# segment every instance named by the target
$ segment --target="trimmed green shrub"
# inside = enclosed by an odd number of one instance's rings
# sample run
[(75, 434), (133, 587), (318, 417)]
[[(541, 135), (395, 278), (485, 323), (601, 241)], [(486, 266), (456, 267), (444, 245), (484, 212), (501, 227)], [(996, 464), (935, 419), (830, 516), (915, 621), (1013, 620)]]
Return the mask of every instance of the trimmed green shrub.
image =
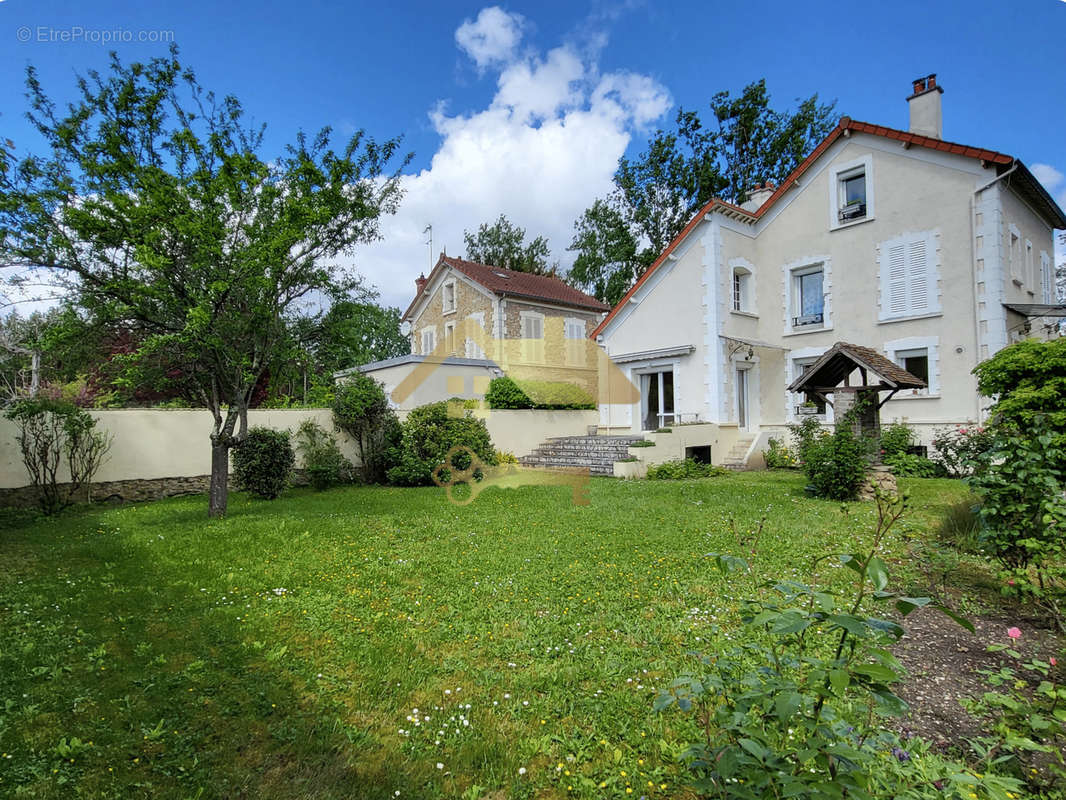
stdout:
[(334, 391), (332, 410), (335, 426), (351, 436), (359, 453), (362, 476), (367, 483), (383, 482), (390, 467), (395, 464), (395, 451), (401, 435), (395, 412), (391, 409), (383, 386), (368, 376), (360, 374), (355, 376), (348, 382), (338, 385)]
[(508, 377), (500, 377), (492, 380), (485, 395), (485, 400), (490, 409), (529, 409), (534, 407), (531, 399), (521, 390), (514, 380)]
[[(42, 397), (20, 400), (5, 412), (5, 417), (15, 423), (17, 430), (16, 440), (32, 485), (37, 491), (38, 505), (45, 514), (55, 514), (73, 503), (78, 492), (84, 488), (89, 500), (92, 479), (102, 463), (111, 446), (111, 435), (95, 430), (96, 421), (88, 412), (68, 401)], [(58, 480), (58, 470), (65, 461), (70, 481), (62, 485)]]
[(870, 443), (854, 434), (849, 415), (837, 425), (833, 434), (823, 433), (817, 436), (807, 445), (804, 460), (804, 470), (816, 496), (841, 501), (855, 499), (864, 480), (869, 461)]
[[(430, 485), (433, 471), (444, 463), (450, 449), (458, 446), (467, 447), (486, 465), (496, 465), (496, 454), (483, 419), (476, 418), (460, 403), (442, 401), (414, 408), (402, 425), (402, 435), (396, 451), (396, 463), (388, 471), (388, 482), (404, 486)], [(470, 455), (464, 451), (453, 456), (450, 466), (458, 470), (470, 468)], [(444, 468), (440, 476), (442, 480), (450, 480), (449, 470)]]
[(763, 456), (768, 469), (789, 468), (794, 468), (798, 466), (798, 460), (796, 455), (791, 449), (776, 438), (770, 437), (768, 440), (768, 446), (767, 450), (763, 451)]
[(902, 423), (894, 423), (881, 429), (880, 442), (882, 457), (887, 462), (887, 458), (895, 455), (908, 453), (909, 449), (916, 441), (915, 435), (907, 425)]
[(824, 431), (821, 423), (816, 417), (806, 416), (798, 423), (788, 425), (788, 429), (793, 438), (793, 445), (796, 456), (801, 466), (806, 460), (807, 450)]
[(674, 460), (648, 467), (647, 478), (655, 480), (672, 480), (706, 478), (724, 475), (729, 472), (723, 468), (698, 462), (691, 458), (687, 458), (683, 460)]
[(296, 435), (296, 447), (303, 459), (303, 466), (314, 489), (321, 491), (342, 483), (351, 482), (355, 468), (340, 451), (335, 437), (312, 419), (305, 419), (298, 428)]
[(252, 427), (247, 433), (243, 441), (232, 450), (233, 474), (237, 487), (249, 492), (262, 499), (276, 499), (288, 485), (295, 459), (289, 432), (262, 427)]
[(490, 409), (552, 409), (559, 410), (574, 409), (587, 410), (596, 408), (595, 401), (584, 389), (572, 383), (529, 380), (514, 380), (506, 376), (492, 380), (484, 398)]
[(894, 474), (900, 477), (907, 477), (930, 478), (946, 477), (947, 473), (943, 466), (923, 456), (915, 455), (904, 452), (897, 452), (891, 454), (883, 455), (882, 460), (884, 464), (891, 467)]
[(635, 448), (645, 448), (657, 446), (655, 442), (648, 440), (640, 440), (630, 444), (629, 446)]

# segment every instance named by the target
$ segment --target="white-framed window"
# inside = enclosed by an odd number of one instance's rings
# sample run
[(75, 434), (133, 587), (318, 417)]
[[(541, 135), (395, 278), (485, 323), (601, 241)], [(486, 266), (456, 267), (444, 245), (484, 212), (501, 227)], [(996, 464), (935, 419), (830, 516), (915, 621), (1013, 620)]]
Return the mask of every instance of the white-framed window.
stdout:
[[(815, 410), (815, 415), (824, 418), (827, 413), (827, 405), (824, 400), (814, 396), (806, 396), (802, 393), (793, 393), (794, 404), (793, 415), (800, 416), (807, 414), (803, 409), (809, 403), (813, 403)], [(820, 357), (802, 357), (793, 359), (793, 371), (794, 379), (803, 376), (819, 359)]]
[(1022, 244), (1019, 230), (1015, 225), (1011, 224), (1008, 231), (1008, 256), (1010, 264), (1010, 274), (1013, 281), (1018, 286), (1022, 285), (1024, 277), (1023, 272)]
[(733, 311), (753, 313), (752, 295), (752, 272), (744, 266), (735, 266), (732, 271), (732, 307)]
[(522, 352), (523, 360), (529, 363), (543, 363), (544, 359), (544, 318), (542, 314), (524, 311), (520, 313), (521, 324)]
[(455, 322), (449, 322), (444, 324), (444, 341), (446, 353), (448, 355), (455, 355)]
[(565, 357), (567, 365), (578, 366), (584, 366), (586, 361), (586, 328), (584, 320), (576, 318), (566, 318), (564, 327), (565, 347)]
[(873, 174), (872, 156), (868, 155), (858, 159), (835, 165), (829, 169), (830, 228), (834, 229), (874, 219)]
[(421, 330), (421, 355), (431, 355), (436, 348), (436, 335), (435, 326), (431, 326)]
[(442, 286), (442, 313), (448, 314), (456, 311), (456, 288), (455, 281), (453, 280), (444, 283)]
[(1040, 255), (1041, 263), (1041, 276), (1042, 302), (1046, 304), (1050, 304), (1055, 302), (1055, 286), (1054, 273), (1049, 255), (1046, 251), (1041, 251)]
[(473, 359), (485, 359), (485, 352), (473, 339), (467, 338), (465, 341), (465, 357)]
[(792, 328), (796, 329), (808, 326), (823, 326), (825, 321), (825, 276), (823, 266), (821, 264), (792, 270), (791, 274), (792, 314)]
[(1035, 271), (1034, 255), (1032, 242), (1029, 240), (1025, 240), (1025, 284), (1030, 294), (1034, 294), (1037, 286)]
[(884, 350), (888, 358), (912, 374), (926, 382), (928, 388), (905, 391), (895, 395), (894, 399), (915, 396), (939, 396), (939, 370), (938, 355), (939, 349), (937, 337), (910, 337), (903, 339), (884, 342)]
[(937, 236), (935, 230), (913, 234), (907, 234), (882, 243), (878, 246), (878, 259), (880, 286), (880, 303), (879, 320), (884, 321), (940, 313), (938, 252), (936, 245)]
[(484, 349), (478, 342), (483, 340), (475, 336), (479, 331), (484, 335), (485, 317), (485, 312), (475, 312), (467, 315), (467, 329), (472, 335), (464, 340), (464, 351), (467, 358), (482, 359), (486, 357)]

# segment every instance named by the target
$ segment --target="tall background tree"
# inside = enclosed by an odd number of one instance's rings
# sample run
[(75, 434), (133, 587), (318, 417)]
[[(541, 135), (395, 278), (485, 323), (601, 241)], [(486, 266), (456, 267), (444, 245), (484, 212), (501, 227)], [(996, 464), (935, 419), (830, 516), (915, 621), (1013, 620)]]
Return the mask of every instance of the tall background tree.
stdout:
[(679, 110), (672, 130), (659, 130), (651, 137), (646, 150), (635, 159), (621, 158), (614, 177), (615, 190), (608, 198), (598, 200), (575, 222), (575, 235), (568, 249), (578, 254), (568, 280), (613, 306), (702, 206), (715, 197), (734, 203), (744, 203), (752, 187), (767, 182), (780, 183), (835, 125), (834, 103), (819, 104), (817, 94), (797, 102), (795, 110), (773, 110), (763, 79), (747, 86), (737, 98), (721, 91), (711, 99), (709, 124), (695, 111)]
[(509, 221), (502, 213), (495, 223), (483, 223), (475, 233), (464, 231), (467, 260), (518, 271), (539, 274), (547, 274), (554, 271), (550, 262), (550, 251), (546, 239), (540, 235), (526, 243), (526, 231)]
[(329, 264), (333, 258), (377, 237), (379, 216), (394, 212), (400, 199), (398, 169), (387, 171), (398, 152), (396, 139), (377, 144), (360, 132), (334, 152), (328, 128), (311, 138), (299, 133), (281, 155), (263, 156), (263, 128), (247, 124), (236, 97), (217, 98), (203, 88), (173, 47), (167, 56), (125, 66), (113, 53), (108, 74), (91, 73), (78, 80), (77, 98), (61, 112), (47, 96), (32, 67), (27, 72), (30, 119), (47, 145), (46, 154), (18, 157), (10, 148), (0, 150), (0, 262), (22, 268), (53, 270), (64, 278), (70, 297), (88, 318), (127, 329), (135, 345), (119, 364), (130, 382), (157, 381), (212, 413), (209, 514), (222, 516), (227, 506), (229, 452), (246, 434), (249, 401), (288, 336), (287, 321), (312, 292), (339, 297), (357, 278)]

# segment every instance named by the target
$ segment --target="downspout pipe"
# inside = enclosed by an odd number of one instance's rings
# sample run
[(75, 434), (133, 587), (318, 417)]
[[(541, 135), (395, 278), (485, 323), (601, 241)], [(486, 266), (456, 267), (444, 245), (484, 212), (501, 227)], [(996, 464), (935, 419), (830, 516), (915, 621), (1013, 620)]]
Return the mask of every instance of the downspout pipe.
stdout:
[[(1010, 168), (975, 189), (970, 199), (971, 245), (973, 279), (971, 283), (974, 314), (975, 350), (975, 357), (980, 358), (980, 320), (978, 312), (977, 275), (977, 266), (978, 256), (976, 246), (977, 229), (976, 216), (976, 208), (978, 195), (1003, 179), (1009, 176), (1018, 169), (1019, 163), (1016, 159)], [(975, 391), (975, 421), (981, 422), (981, 394)]]

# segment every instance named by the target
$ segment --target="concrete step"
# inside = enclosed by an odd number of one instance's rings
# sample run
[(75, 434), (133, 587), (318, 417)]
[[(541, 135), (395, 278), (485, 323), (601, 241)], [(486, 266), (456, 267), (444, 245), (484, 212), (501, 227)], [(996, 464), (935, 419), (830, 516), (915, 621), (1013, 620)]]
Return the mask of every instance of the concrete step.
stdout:
[(615, 461), (628, 457), (628, 449), (631, 444), (643, 438), (638, 436), (570, 436), (551, 438), (540, 445), (530, 454), (519, 458), (519, 462), (524, 466), (549, 469), (555, 467), (588, 468), (592, 475), (613, 475), (613, 465)]

